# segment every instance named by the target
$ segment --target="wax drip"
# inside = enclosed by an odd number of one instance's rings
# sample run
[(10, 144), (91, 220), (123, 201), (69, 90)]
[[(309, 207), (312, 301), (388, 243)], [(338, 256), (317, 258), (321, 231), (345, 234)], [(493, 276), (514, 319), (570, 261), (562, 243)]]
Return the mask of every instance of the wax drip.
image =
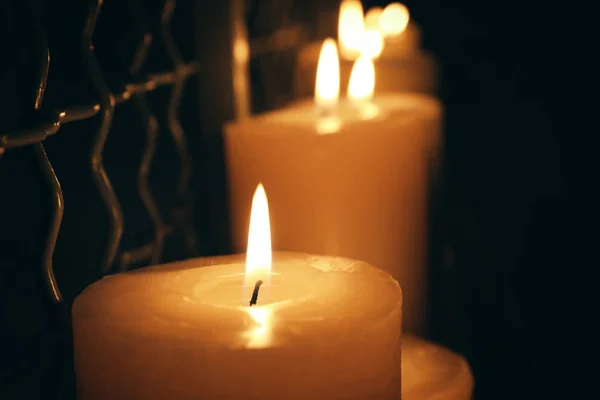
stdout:
[(251, 299), (249, 305), (252, 306), (256, 304), (260, 287), (263, 283), (263, 281), (262, 280), (258, 280), (255, 284), (255, 285)]

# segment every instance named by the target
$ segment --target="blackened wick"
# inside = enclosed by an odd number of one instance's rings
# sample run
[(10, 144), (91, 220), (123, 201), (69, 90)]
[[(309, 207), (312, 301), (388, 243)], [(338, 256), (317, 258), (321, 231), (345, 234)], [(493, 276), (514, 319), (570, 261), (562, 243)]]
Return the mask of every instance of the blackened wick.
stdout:
[(260, 287), (263, 283), (263, 281), (262, 280), (258, 280), (255, 284), (255, 285), (252, 296), (250, 302), (250, 306), (252, 306), (256, 304)]

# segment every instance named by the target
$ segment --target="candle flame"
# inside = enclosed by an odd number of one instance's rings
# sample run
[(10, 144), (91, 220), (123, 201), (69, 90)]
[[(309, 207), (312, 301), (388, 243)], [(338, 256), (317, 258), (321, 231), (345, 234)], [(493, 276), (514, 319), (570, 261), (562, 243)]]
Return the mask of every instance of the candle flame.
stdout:
[(381, 31), (385, 37), (393, 38), (398, 36), (404, 32), (410, 20), (410, 14), (408, 8), (403, 4), (395, 2), (388, 5), (383, 11), (379, 20)]
[(380, 19), (383, 12), (383, 7), (374, 7), (369, 9), (365, 15), (364, 19), (365, 29), (371, 29), (380, 30)]
[(359, 51), (361, 56), (366, 57), (373, 59), (379, 57), (383, 50), (384, 46), (384, 42), (383, 37), (380, 31), (375, 29), (368, 29), (364, 30), (360, 37), (358, 45)]
[(354, 64), (351, 74), (348, 87), (347, 95), (350, 103), (357, 107), (358, 111), (362, 118), (367, 119), (371, 119), (377, 116), (379, 112), (375, 104), (371, 102), (374, 93), (375, 79), (375, 72), (373, 62), (370, 58), (364, 57), (360, 57)]
[(339, 60), (336, 45), (334, 39), (328, 38), (323, 43), (319, 59), (317, 70), (315, 86), (315, 105), (319, 108), (326, 108), (335, 107), (338, 103), (340, 88), (340, 79)]
[(341, 2), (339, 14), (338, 31), (338, 40), (340, 44), (340, 50), (344, 58), (354, 58), (359, 55), (358, 47), (361, 35), (364, 30), (364, 13), (362, 3), (357, 0), (345, 0)]
[(252, 204), (249, 228), (248, 243), (246, 258), (246, 279), (253, 287), (255, 281), (259, 279), (269, 278), (272, 264), (271, 236), (268, 203), (265, 191), (263, 185), (259, 184), (254, 194)]
[(375, 74), (373, 62), (370, 58), (364, 57), (360, 57), (354, 64), (351, 74), (348, 87), (347, 96), (352, 101), (360, 101), (369, 100), (373, 97), (375, 82)]
[[(246, 260), (246, 281), (244, 287), (244, 303), (249, 300), (248, 295), (250, 290), (255, 284), (257, 280), (264, 280), (270, 278), (272, 262), (272, 257), (270, 223), (268, 202), (263, 185), (259, 183), (255, 191), (252, 202), (249, 230)], [(270, 311), (264, 307), (256, 306), (246, 308), (247, 312), (256, 325), (250, 328), (246, 333), (248, 347), (255, 348), (263, 347), (269, 343), (270, 339), (270, 325), (269, 321)], [(263, 290), (262, 295), (262, 302), (259, 298), (258, 303), (265, 303), (265, 293)]]

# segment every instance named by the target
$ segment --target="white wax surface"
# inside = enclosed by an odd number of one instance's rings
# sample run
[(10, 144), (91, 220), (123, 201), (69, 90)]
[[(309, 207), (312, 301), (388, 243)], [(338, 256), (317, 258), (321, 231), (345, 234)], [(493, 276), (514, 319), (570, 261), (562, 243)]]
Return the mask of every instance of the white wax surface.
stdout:
[(413, 333), (426, 333), (427, 320), (428, 276), (426, 266), (427, 212), (428, 195), (441, 143), (441, 105), (434, 97), (411, 94), (377, 94), (374, 103), (382, 112), (374, 120), (361, 120), (358, 112), (345, 107), (341, 114), (342, 124), (338, 133), (322, 135), (317, 132), (315, 111), (311, 101), (291, 105), (287, 108), (226, 126), (225, 132), (233, 242), (237, 251), (245, 251), (250, 203), (257, 184), (262, 182), (269, 197), (273, 247), (279, 250), (289, 250), (360, 259), (389, 272), (402, 285), (404, 297), (403, 308), (404, 328)]
[(108, 277), (90, 286), (74, 301), (73, 318), (75, 362), (79, 399), (303, 399), (316, 398), (339, 399), (397, 399), (399, 395), (401, 308), (401, 288), (389, 275), (364, 263), (341, 258), (319, 257), (294, 253), (275, 253), (272, 282), (263, 284), (255, 307), (247, 307), (248, 297), (243, 297), (244, 275), (243, 257), (218, 257), (190, 260)]

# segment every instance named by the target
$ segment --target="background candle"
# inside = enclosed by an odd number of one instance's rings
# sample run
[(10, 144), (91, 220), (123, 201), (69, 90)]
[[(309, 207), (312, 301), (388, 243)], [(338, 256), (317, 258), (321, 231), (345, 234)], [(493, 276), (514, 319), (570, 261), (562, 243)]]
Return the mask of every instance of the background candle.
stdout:
[(464, 358), (442, 347), (423, 340), (411, 335), (403, 335), (402, 340), (402, 400), (471, 400), (473, 392), (474, 382), (470, 367)]
[[(370, 120), (362, 116), (364, 109), (357, 107), (356, 102), (339, 104), (332, 134), (320, 134), (322, 121), (315, 112), (315, 105), (309, 101), (297, 103), (284, 109), (226, 125), (225, 132), (233, 242), (236, 251), (243, 251), (247, 238), (246, 228), (249, 215), (247, 205), (258, 182), (263, 182), (269, 190), (272, 203), (273, 246), (280, 250), (290, 250), (361, 259), (390, 272), (404, 289), (404, 326), (409, 331), (425, 334), (427, 305), (426, 230), (427, 195), (438, 154), (441, 137), (441, 105), (434, 97), (415, 94), (378, 94), (366, 104), (379, 114)], [(322, 99), (317, 89), (317, 108), (321, 107)], [(366, 84), (366, 76), (355, 81)], [(320, 65), (318, 71), (328, 71)], [(333, 85), (329, 80), (318, 78)]]
[[(384, 9), (375, 8), (367, 11), (362, 24), (357, 22), (357, 15), (362, 15), (362, 6), (355, 5), (356, 1), (343, 1), (341, 5), (337, 32), (340, 51), (340, 75), (343, 83), (348, 81), (353, 63), (361, 54), (361, 31), (378, 29), (385, 39), (382, 50), (375, 58), (378, 90), (386, 92), (413, 92), (433, 95), (437, 93), (437, 63), (433, 55), (421, 49), (421, 33), (416, 23), (410, 21), (410, 16), (406, 7), (397, 3), (393, 3)], [(321, 41), (308, 43), (299, 50), (297, 55), (294, 88), (295, 97), (300, 98), (312, 95), (314, 88), (314, 80), (320, 52)], [(375, 42), (367, 43), (362, 46), (368, 50), (379, 45)], [(348, 14), (344, 19), (344, 13)]]
[(362, 4), (360, 0), (345, 0), (340, 3), (340, 8), (338, 24), (338, 38), (340, 55), (342, 59), (354, 60), (361, 55), (359, 44), (364, 28), (364, 16)]

